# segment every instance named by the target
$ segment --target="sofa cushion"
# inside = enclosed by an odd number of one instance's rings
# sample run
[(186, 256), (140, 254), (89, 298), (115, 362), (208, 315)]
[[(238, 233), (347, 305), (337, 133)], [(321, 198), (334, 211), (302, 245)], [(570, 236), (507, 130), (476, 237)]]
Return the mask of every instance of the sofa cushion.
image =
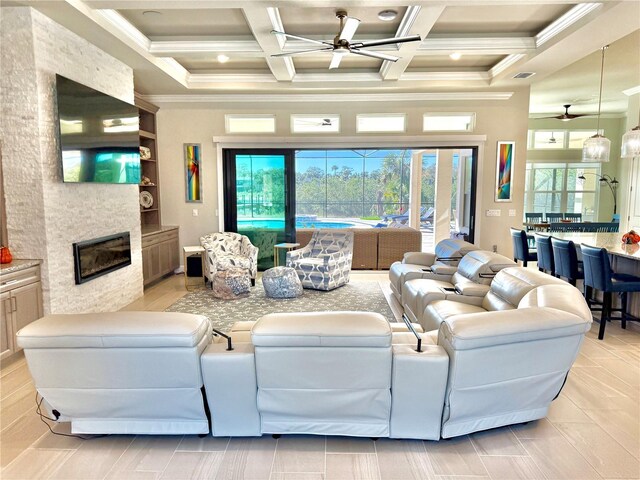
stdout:
[(211, 335), (211, 324), (205, 316), (184, 313), (154, 312), (115, 312), (84, 314), (59, 314), (46, 316), (26, 326), (17, 333), (18, 343), (24, 349), (79, 348), (124, 348), (147, 347), (196, 347), (206, 335)]
[(466, 254), (462, 259), (458, 265), (457, 272), (453, 275), (452, 282), (455, 284), (466, 279), (475, 283), (486, 284), (490, 284), (497, 272), (507, 267), (512, 267), (516, 265), (512, 260), (496, 253), (480, 250), (475, 250)]
[(230, 255), (216, 254), (216, 270), (226, 270), (236, 268), (240, 268), (244, 269), (249, 270), (251, 266), (250, 259), (246, 257), (237, 255)]
[(358, 347), (389, 347), (391, 343), (391, 328), (388, 322), (381, 314), (370, 312), (346, 312), (316, 312), (294, 313), (279, 313), (269, 314), (261, 317), (252, 329), (252, 341), (255, 346), (285, 347), (308, 346), (343, 347), (347, 346)]
[(460, 239), (446, 239), (441, 241), (436, 245), (435, 250), (436, 259), (440, 264), (454, 266), (458, 265), (459, 261), (468, 253), (479, 249), (475, 245)]
[(425, 324), (430, 325), (436, 329), (444, 320), (453, 316), (471, 313), (487, 312), (484, 308), (478, 306), (451, 300), (439, 300), (429, 304), (425, 310), (423, 320)]
[(550, 284), (555, 285), (566, 285), (566, 282), (539, 271), (531, 269), (519, 267), (507, 268), (499, 272), (491, 284), (490, 292), (486, 295), (482, 305), (487, 310), (504, 310), (517, 308), (523, 297), (534, 288), (538, 286)]

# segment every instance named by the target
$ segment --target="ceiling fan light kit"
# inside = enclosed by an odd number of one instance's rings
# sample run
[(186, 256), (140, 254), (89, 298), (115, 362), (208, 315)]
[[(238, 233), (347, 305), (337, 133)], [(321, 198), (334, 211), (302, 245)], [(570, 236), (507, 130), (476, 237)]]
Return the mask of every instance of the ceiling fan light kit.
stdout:
[(359, 19), (352, 17), (348, 17), (346, 11), (337, 11), (336, 16), (340, 22), (340, 29), (338, 34), (334, 37), (333, 42), (321, 41), (298, 36), (272, 30), (270, 33), (315, 44), (320, 46), (313, 49), (290, 52), (286, 52), (270, 55), (273, 57), (284, 57), (319, 52), (331, 52), (333, 56), (328, 69), (334, 69), (338, 68), (343, 57), (349, 54), (354, 54), (378, 59), (387, 61), (396, 62), (400, 57), (395, 56), (369, 50), (366, 50), (367, 47), (372, 47), (417, 41), (421, 41), (421, 37), (417, 35), (402, 37), (396, 37), (366, 42), (351, 42), (360, 23)]
[(384, 10), (378, 13), (378, 19), (382, 20), (383, 21), (393, 21), (397, 16), (397, 11), (388, 9), (389, 10)]
[(609, 45), (605, 45), (602, 49), (600, 79), (600, 84), (598, 110), (596, 134), (584, 141), (583, 147), (582, 162), (609, 162), (611, 143), (607, 138), (600, 134), (600, 130), (599, 126), (601, 110), (602, 92), (604, 68), (605, 52)]

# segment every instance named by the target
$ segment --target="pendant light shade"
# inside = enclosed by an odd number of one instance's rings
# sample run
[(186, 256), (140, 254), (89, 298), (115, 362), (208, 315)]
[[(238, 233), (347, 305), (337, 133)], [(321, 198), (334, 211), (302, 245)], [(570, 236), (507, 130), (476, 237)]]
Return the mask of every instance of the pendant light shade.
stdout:
[(640, 157), (640, 125), (634, 128), (623, 135), (622, 139), (621, 156), (623, 158), (629, 158)]
[(582, 162), (609, 162), (611, 142), (604, 136), (597, 134), (585, 140), (583, 147)]
[(603, 82), (604, 66), (605, 52), (608, 47), (608, 44), (602, 48), (600, 80), (600, 84), (598, 110), (596, 134), (585, 141), (583, 147), (582, 162), (609, 162), (611, 142), (607, 138), (600, 134), (600, 127), (599, 127), (601, 108)]

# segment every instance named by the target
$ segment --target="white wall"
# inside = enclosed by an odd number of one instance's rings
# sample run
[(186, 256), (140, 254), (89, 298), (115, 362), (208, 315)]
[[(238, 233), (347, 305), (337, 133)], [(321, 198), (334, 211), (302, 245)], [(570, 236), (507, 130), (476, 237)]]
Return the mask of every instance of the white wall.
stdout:
[[(422, 115), (426, 112), (476, 112), (476, 129), (468, 135), (487, 135), (486, 143), (481, 151), (477, 200), (477, 224), (478, 242), (481, 247), (489, 249), (494, 245), (498, 245), (498, 251), (510, 256), (512, 247), (507, 228), (512, 224), (517, 224), (522, 217), (524, 174), (529, 93), (528, 87), (517, 90), (510, 100), (492, 101), (458, 101), (342, 103), (230, 104), (159, 104), (160, 109), (157, 116), (161, 190), (162, 222), (168, 225), (180, 225), (181, 246), (198, 244), (200, 235), (217, 230), (218, 191), (217, 153), (212, 140), (214, 136), (225, 136), (224, 113), (276, 113), (276, 134), (263, 135), (266, 142), (271, 137), (286, 137), (284, 142), (292, 142), (304, 136), (290, 134), (290, 113), (336, 113), (341, 115), (341, 136), (356, 136), (374, 146), (384, 135), (356, 135), (355, 113), (407, 113), (408, 127), (405, 137), (419, 137), (432, 141), (438, 137), (422, 134)], [(514, 186), (514, 201), (510, 203), (495, 203), (494, 196), (496, 165), (496, 148), (498, 140), (516, 140)], [(202, 143), (204, 200), (202, 204), (189, 204), (185, 202), (184, 172), (182, 148), (183, 143)], [(486, 209), (499, 209), (501, 217), (484, 217)], [(199, 217), (192, 217), (192, 208), (199, 208)], [(516, 210), (516, 217), (508, 217), (509, 208)], [(243, 135), (236, 135), (236, 144), (242, 142)], [(322, 136), (312, 136), (322, 143)], [(274, 147), (287, 145), (273, 144)]]
[[(62, 183), (55, 108), (55, 73), (59, 74), (133, 104), (133, 74), (130, 68), (30, 7), (2, 8), (1, 28), (2, 92), (2, 133), (3, 165), (9, 244), (15, 258), (43, 259), (42, 272), (45, 313), (60, 313), (117, 310), (143, 294), (138, 186), (134, 185), (66, 184)], [(132, 265), (80, 285), (75, 285), (72, 243), (124, 231), (131, 232)]]

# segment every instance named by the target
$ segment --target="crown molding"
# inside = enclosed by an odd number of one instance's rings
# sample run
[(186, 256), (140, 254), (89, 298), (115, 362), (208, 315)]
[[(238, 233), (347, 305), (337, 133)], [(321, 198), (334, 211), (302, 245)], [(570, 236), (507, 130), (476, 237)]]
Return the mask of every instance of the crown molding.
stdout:
[(190, 53), (238, 53), (259, 54), (255, 56), (263, 56), (264, 54), (257, 41), (253, 40), (163, 40), (159, 41), (155, 40), (150, 42), (149, 53), (160, 55), (166, 55)]
[(299, 134), (292, 134), (288, 136), (248, 135), (239, 134), (212, 137), (213, 144), (219, 144), (224, 148), (242, 148), (278, 145), (285, 145), (291, 148), (324, 148), (331, 146), (347, 145), (352, 148), (391, 147), (416, 148), (451, 147), (466, 147), (482, 145), (487, 141), (487, 135), (469, 134), (439, 135), (428, 134), (416, 135), (390, 135), (370, 134), (348, 135), (313, 136), (303, 136)]
[(287, 103), (320, 102), (324, 103), (335, 102), (410, 102), (414, 103), (424, 101), (502, 101), (509, 100), (514, 92), (501, 92), (487, 91), (485, 92), (445, 92), (411, 93), (327, 94), (219, 94), (187, 94), (165, 95), (143, 95), (142, 98), (154, 104), (163, 103), (243, 103)]
[(592, 11), (602, 6), (602, 3), (582, 3), (577, 5), (549, 25), (535, 36), (536, 49), (568, 28), (583, 17)]
[(433, 81), (437, 82), (446, 81), (479, 81), (488, 83), (491, 77), (487, 71), (473, 71), (429, 72), (421, 72), (409, 71), (402, 74), (400, 81)]
[(106, 20), (124, 36), (135, 44), (147, 51), (149, 50), (152, 41), (141, 32), (118, 12), (112, 9), (101, 9), (95, 11), (96, 14)]
[(488, 73), (491, 78), (495, 77), (513, 65), (527, 55), (525, 54), (511, 54), (502, 60), (490, 69)]
[(221, 83), (277, 83), (278, 81), (273, 75), (272, 73), (249, 73), (245, 74), (237, 73), (218, 73), (214, 74), (189, 74), (188, 79), (188, 88), (207, 88), (202, 84)]
[(328, 82), (379, 82), (383, 80), (379, 72), (365, 72), (359, 73), (337, 72), (329, 72), (327, 69), (327, 72), (315, 73), (297, 73), (291, 82), (301, 82), (305, 83), (310, 82), (319, 82), (323, 83)]

